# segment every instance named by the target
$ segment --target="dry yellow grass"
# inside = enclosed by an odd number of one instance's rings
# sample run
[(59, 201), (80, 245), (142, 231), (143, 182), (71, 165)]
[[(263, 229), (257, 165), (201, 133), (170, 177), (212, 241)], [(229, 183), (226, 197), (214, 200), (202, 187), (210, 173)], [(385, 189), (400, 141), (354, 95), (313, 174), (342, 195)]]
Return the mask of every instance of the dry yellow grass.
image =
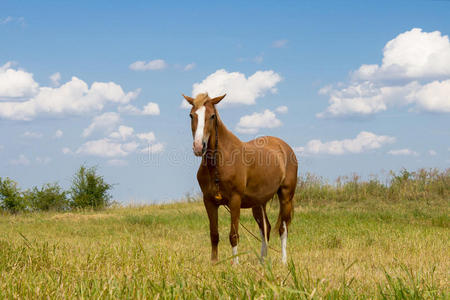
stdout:
[[(230, 266), (231, 250), (228, 241), (229, 217), (225, 209), (221, 208), (219, 225), (221, 238), (219, 253), (221, 263), (213, 266), (209, 261), (210, 247), (207, 217), (201, 202), (165, 205), (115, 208), (100, 212), (56, 213), (40, 213), (0, 217), (0, 298), (15, 298), (33, 297), (48, 298), (190, 298), (326, 298), (444, 298), (449, 296), (449, 211), (448, 200), (430, 204), (411, 202), (394, 203), (368, 202), (334, 202), (318, 206), (305, 204), (297, 207), (288, 241), (288, 253), (291, 259), (290, 266), (281, 266), (279, 253), (269, 250), (269, 257), (263, 266), (259, 260), (259, 243), (241, 228), (239, 250), (241, 254), (239, 266)], [(249, 210), (244, 210), (241, 219), (248, 228), (257, 233), (257, 227)], [(279, 250), (279, 237), (272, 231), (270, 245)], [(270, 220), (276, 220), (277, 208), (274, 202), (269, 209)]]

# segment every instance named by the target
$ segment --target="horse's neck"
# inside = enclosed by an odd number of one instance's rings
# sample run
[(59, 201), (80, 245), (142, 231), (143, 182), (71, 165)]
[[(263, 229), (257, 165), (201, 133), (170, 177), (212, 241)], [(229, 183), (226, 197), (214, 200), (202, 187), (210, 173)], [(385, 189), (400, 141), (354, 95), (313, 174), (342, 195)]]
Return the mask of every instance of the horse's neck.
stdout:
[[(215, 126), (209, 140), (208, 148), (214, 150), (218, 150), (220, 153), (219, 157), (226, 159), (227, 155), (233, 152), (234, 149), (241, 147), (242, 143), (238, 137), (237, 137), (229, 130), (227, 128), (221, 120), (217, 114), (217, 127)], [(216, 149), (216, 129), (217, 131), (217, 136), (218, 140), (217, 147), (219, 149)]]

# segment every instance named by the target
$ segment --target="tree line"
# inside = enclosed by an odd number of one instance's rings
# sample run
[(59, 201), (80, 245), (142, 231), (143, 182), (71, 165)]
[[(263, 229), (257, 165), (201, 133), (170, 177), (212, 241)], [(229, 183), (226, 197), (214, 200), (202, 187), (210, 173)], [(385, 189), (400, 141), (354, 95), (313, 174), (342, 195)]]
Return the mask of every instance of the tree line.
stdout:
[(16, 182), (8, 177), (4, 178), (0, 178), (0, 211), (14, 213), (36, 211), (65, 211), (81, 209), (101, 209), (110, 206), (112, 197), (110, 193), (113, 186), (105, 182), (104, 178), (98, 174), (96, 167), (91, 167), (81, 166), (72, 178), (70, 189), (65, 190), (57, 183), (47, 183), (39, 187), (34, 187), (30, 189), (21, 190)]

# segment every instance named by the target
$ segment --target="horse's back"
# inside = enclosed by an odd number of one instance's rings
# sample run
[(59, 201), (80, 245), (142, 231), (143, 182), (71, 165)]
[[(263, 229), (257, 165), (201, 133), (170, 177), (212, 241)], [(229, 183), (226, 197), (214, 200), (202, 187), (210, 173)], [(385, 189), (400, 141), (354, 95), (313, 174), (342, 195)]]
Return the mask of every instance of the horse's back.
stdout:
[(279, 138), (271, 136), (263, 136), (244, 143), (254, 149), (255, 152), (262, 151), (268, 152), (272, 154), (280, 154), (275, 157), (281, 159), (281, 161), (276, 161), (288, 167), (295, 167), (295, 174), (297, 171), (298, 163), (295, 154), (293, 150), (286, 142)]
[[(294, 189), (297, 183), (297, 175), (298, 163), (293, 149), (285, 142), (280, 138), (269, 136), (263, 136), (245, 143), (248, 153), (256, 154), (252, 164), (247, 169), (248, 174), (253, 180), (255, 184), (258, 183), (258, 189), (266, 190), (264, 186), (268, 188), (268, 193), (274, 193), (281, 187), (286, 187)], [(276, 186), (271, 185), (276, 184)]]

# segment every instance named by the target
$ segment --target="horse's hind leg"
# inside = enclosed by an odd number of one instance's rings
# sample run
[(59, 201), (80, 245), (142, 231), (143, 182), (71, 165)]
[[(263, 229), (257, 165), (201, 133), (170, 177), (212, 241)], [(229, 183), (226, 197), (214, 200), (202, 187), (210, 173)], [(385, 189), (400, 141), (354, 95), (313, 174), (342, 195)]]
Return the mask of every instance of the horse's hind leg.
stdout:
[(267, 243), (270, 237), (271, 226), (267, 217), (266, 211), (266, 207), (265, 205), (263, 206), (253, 207), (252, 210), (253, 215), (260, 229), (262, 243), (261, 244), (261, 258), (263, 258), (268, 255), (267, 254)]
[(293, 212), (293, 198), (295, 190), (295, 187), (281, 186), (277, 193), (279, 198), (280, 206), (280, 210), (278, 218), (277, 225), (279, 232), (281, 241), (282, 257), (282, 261), (285, 265), (287, 261), (287, 245), (288, 227), (291, 221), (292, 216)]

